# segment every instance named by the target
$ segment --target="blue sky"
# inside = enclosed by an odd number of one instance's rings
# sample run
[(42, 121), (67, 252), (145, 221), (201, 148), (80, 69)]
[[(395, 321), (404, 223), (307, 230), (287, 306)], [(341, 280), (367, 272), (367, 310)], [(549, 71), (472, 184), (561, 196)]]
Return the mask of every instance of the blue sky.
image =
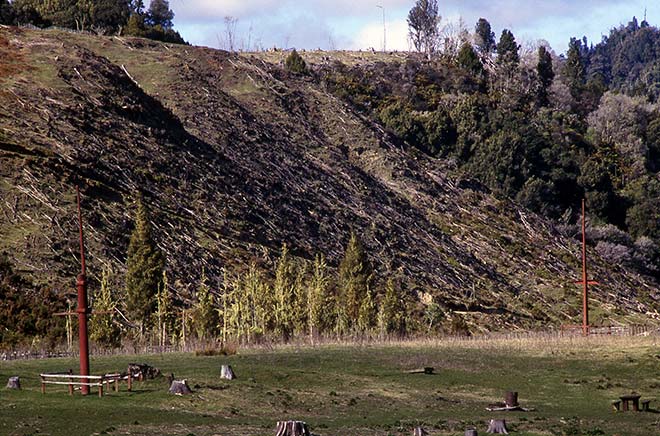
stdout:
[[(230, 16), (236, 19), (235, 48), (252, 49), (256, 48), (285, 47), (335, 49), (354, 49), (381, 48), (383, 44), (383, 10), (376, 5), (384, 6), (385, 14), (386, 44), (388, 49), (408, 50), (406, 17), (415, 0), (170, 0), (170, 5), (175, 13), (175, 26), (186, 40), (196, 45), (227, 48), (225, 17)], [(565, 52), (569, 38), (586, 36), (595, 43), (613, 27), (626, 23), (635, 15), (641, 22), (646, 8), (648, 20), (652, 25), (660, 25), (660, 3), (656, 0), (602, 1), (590, 0), (560, 0), (556, 1), (518, 0), (439, 0), (439, 9), (443, 19), (441, 24), (456, 23), (461, 18), (471, 32), (479, 16), (489, 20), (497, 36), (505, 28), (511, 29), (520, 43), (546, 40), (557, 53)]]

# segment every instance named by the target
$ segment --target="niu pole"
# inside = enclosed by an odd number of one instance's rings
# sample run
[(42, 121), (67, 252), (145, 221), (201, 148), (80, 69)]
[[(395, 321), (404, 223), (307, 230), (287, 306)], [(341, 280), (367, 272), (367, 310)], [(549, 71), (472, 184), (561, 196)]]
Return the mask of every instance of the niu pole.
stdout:
[(587, 268), (586, 245), (586, 228), (585, 205), (585, 200), (582, 198), (582, 280), (575, 283), (583, 286), (583, 313), (582, 328), (584, 337), (589, 335), (588, 297), (588, 285), (598, 285), (598, 282), (588, 280)]
[[(87, 320), (88, 313), (87, 300), (87, 294), (86, 271), (85, 258), (84, 241), (79, 186), (76, 187), (77, 199), (77, 203), (79, 227), (81, 266), (81, 272), (77, 277), (77, 310), (79, 325), (79, 348), (80, 370), (80, 376), (89, 376), (89, 356), (88, 343)], [(83, 384), (81, 390), (83, 395), (89, 394), (89, 386)], [(82, 383), (88, 383), (88, 379), (83, 379)]]

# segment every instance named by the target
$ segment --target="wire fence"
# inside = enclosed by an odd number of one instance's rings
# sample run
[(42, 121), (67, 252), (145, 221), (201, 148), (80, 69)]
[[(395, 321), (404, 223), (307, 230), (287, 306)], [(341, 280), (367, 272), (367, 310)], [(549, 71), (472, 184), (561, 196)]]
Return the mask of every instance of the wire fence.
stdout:
[[(177, 353), (217, 354), (234, 354), (238, 348), (245, 349), (272, 349), (280, 347), (302, 347), (332, 345), (342, 345), (365, 346), (388, 345), (413, 346), (417, 345), (442, 346), (462, 345), (467, 346), (478, 346), (497, 343), (508, 345), (538, 342), (547, 343), (565, 341), (572, 343), (576, 341), (597, 341), (601, 338), (632, 337), (651, 337), (660, 339), (660, 327), (645, 325), (607, 326), (589, 327), (589, 337), (584, 337), (581, 325), (567, 325), (555, 330), (537, 331), (493, 332), (467, 336), (445, 335), (407, 337), (375, 335), (356, 335), (344, 337), (330, 336), (313, 338), (302, 336), (286, 342), (268, 338), (250, 342), (242, 341), (233, 341), (226, 343), (219, 341), (190, 341), (180, 344), (159, 345), (152, 343), (127, 343), (118, 348), (105, 348), (92, 345), (90, 351), (91, 356), (143, 355)], [(14, 349), (0, 352), (0, 361), (58, 358), (70, 358), (79, 356), (77, 350), (67, 350), (65, 345), (51, 349)]]

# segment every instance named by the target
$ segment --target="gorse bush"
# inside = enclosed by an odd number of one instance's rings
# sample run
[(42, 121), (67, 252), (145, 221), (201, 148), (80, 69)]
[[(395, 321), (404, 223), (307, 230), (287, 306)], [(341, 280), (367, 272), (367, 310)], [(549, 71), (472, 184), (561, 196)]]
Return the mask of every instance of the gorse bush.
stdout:
[(285, 68), (289, 71), (293, 73), (300, 74), (307, 74), (307, 66), (304, 60), (294, 48), (291, 53), (287, 57), (285, 61)]

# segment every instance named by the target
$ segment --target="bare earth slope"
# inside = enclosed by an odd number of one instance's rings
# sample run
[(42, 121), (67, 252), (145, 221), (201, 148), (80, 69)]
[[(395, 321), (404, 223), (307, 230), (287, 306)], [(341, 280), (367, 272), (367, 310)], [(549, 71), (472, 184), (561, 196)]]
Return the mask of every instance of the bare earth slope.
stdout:
[[(278, 67), (248, 55), (236, 55), (209, 49), (169, 45), (149, 41), (0, 27), (0, 251), (6, 251), (14, 264), (38, 280), (62, 289), (70, 287), (77, 267), (74, 192), (76, 182), (82, 187), (90, 255), (90, 271), (97, 276), (106, 263), (121, 271), (130, 233), (133, 198), (141, 190), (151, 210), (159, 244), (167, 254), (169, 267), (181, 286), (195, 285), (203, 266), (214, 281), (225, 265), (235, 269), (252, 259), (269, 260), (285, 242), (297, 256), (309, 259), (321, 251), (336, 265), (352, 228), (361, 234), (379, 272), (400, 271), (406, 278), (408, 292), (426, 303), (431, 296), (449, 312), (460, 311), (474, 328), (498, 328), (574, 322), (578, 320), (579, 290), (573, 283), (579, 276), (579, 246), (556, 233), (548, 222), (510, 202), (496, 199), (472, 183), (448, 179), (440, 162), (402, 151), (390, 143), (381, 128), (366, 121), (308, 77), (289, 76)], [(655, 317), (645, 303), (659, 298), (657, 288), (590, 253), (595, 263), (591, 271), (601, 284), (593, 295), (594, 318), (599, 322), (641, 322)]]

